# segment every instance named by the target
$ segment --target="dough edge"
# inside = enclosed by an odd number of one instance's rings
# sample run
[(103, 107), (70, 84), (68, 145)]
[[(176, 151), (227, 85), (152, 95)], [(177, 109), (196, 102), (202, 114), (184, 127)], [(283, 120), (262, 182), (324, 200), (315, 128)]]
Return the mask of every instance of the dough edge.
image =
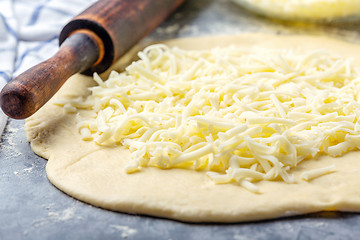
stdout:
[[(360, 182), (360, 162), (355, 162), (360, 156), (360, 152), (353, 152), (339, 158), (321, 157), (314, 161), (303, 162), (299, 167), (304, 169), (331, 165), (335, 163), (337, 172), (323, 176), (310, 182), (301, 181), (297, 184), (287, 184), (280, 182), (265, 182), (258, 183), (262, 194), (251, 193), (234, 184), (216, 185), (207, 178), (204, 173), (179, 169), (163, 170), (148, 168), (134, 174), (125, 174), (122, 168), (126, 161), (127, 152), (122, 149), (101, 148), (93, 143), (82, 141), (77, 133), (74, 122), (75, 114), (65, 115), (60, 107), (56, 106), (50, 102), (26, 121), (27, 138), (36, 154), (49, 159), (46, 169), (49, 180), (58, 188), (73, 197), (96, 206), (116, 211), (157, 216), (191, 222), (235, 222), (259, 220), (323, 211), (360, 211), (360, 191), (356, 187)], [(181, 39), (170, 40), (164, 43), (190, 49), (204, 49), (215, 46), (223, 47), (232, 44), (248, 47), (255, 45), (263, 47), (278, 47), (282, 48), (299, 47), (307, 49), (325, 48), (342, 56), (349, 57), (360, 51), (360, 46), (324, 37), (300, 36), (281, 36), (262, 34), (242, 34), (239, 35)], [(94, 83), (87, 77), (76, 75), (70, 78), (54, 98), (67, 94), (87, 95), (86, 88)], [(360, 63), (360, 57), (358, 53), (354, 62)], [(300, 171), (297, 169), (293, 172), (298, 176)], [(338, 164), (341, 160), (344, 164)]]

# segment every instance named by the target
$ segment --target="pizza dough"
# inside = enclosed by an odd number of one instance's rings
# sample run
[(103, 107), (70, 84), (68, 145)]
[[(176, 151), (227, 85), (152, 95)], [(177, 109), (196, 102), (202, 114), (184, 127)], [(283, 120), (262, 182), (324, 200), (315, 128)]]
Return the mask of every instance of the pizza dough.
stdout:
[(314, 21), (353, 20), (358, 19), (360, 8), (360, 0), (233, 0), (234, 2), (260, 14), (270, 17), (286, 20), (309, 20)]
[[(61, 107), (55, 105), (50, 101), (34, 115), (27, 119), (25, 127), (28, 139), (34, 152), (48, 160), (46, 169), (49, 180), (57, 187), (73, 197), (96, 206), (116, 211), (144, 214), (192, 222), (233, 222), (259, 220), (323, 211), (360, 211), (360, 152), (352, 152), (338, 158), (323, 156), (317, 159), (304, 161), (291, 171), (298, 180), (302, 171), (335, 165), (335, 173), (325, 175), (308, 182), (300, 180), (295, 184), (288, 184), (281, 181), (262, 181), (257, 184), (261, 190), (261, 194), (252, 193), (234, 184), (217, 185), (206, 176), (205, 172), (180, 169), (161, 170), (157, 168), (146, 168), (137, 173), (127, 174), (123, 169), (131, 156), (125, 148), (100, 147), (93, 142), (82, 141), (75, 123), (75, 114), (65, 114)], [(360, 63), (360, 46), (322, 37), (298, 36), (281, 36), (257, 34), (241, 34), (243, 35), (173, 40), (166, 43), (171, 46), (178, 46), (185, 49), (206, 49), (216, 46), (223, 47), (233, 44), (246, 48), (255, 46), (278, 48), (300, 48), (310, 50), (322, 48), (345, 57), (354, 57), (356, 65)], [(86, 89), (94, 84), (91, 78), (80, 75), (71, 77), (53, 99), (66, 95), (85, 96), (90, 92)], [(125, 65), (128, 58), (122, 58), (117, 67)]]

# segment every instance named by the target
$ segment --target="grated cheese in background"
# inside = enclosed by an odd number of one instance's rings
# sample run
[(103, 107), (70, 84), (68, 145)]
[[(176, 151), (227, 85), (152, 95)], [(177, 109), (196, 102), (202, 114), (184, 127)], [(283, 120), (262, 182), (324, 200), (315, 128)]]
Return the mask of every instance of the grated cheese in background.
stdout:
[[(130, 150), (132, 158), (125, 169), (129, 173), (137, 171), (144, 167), (173, 168), (182, 168), (207, 171), (207, 175), (216, 183), (238, 182), (242, 187), (254, 192), (260, 191), (254, 182), (265, 180), (281, 180), (292, 184), (296, 179), (288, 172), (304, 159), (310, 159), (322, 154), (327, 154), (335, 157), (360, 147), (360, 129), (359, 125), (360, 103), (358, 98), (360, 91), (360, 75), (358, 69), (354, 68), (350, 59), (343, 59), (321, 50), (309, 52), (291, 49), (287, 50), (254, 48), (250, 50), (244, 50), (233, 46), (226, 48), (216, 48), (205, 51), (187, 51), (175, 47), (171, 49), (165, 45), (157, 44), (148, 47), (139, 53), (140, 60), (134, 62), (122, 73), (112, 72), (108, 80), (104, 82), (96, 73), (93, 78), (99, 85), (91, 88), (91, 95), (85, 99), (61, 99), (57, 103), (70, 113), (77, 112), (78, 128), (83, 140), (94, 141), (99, 145), (110, 146), (123, 145)], [(308, 180), (334, 171), (332, 166), (303, 173), (302, 179)], [(75, 109), (85, 109), (91, 112), (91, 116), (84, 117), (84, 112)]]
[(234, 2), (239, 4), (252, 10), (267, 16), (289, 20), (323, 20), (327, 21), (338, 20), (354, 20), (359, 18), (360, 6), (360, 0), (233, 0)]

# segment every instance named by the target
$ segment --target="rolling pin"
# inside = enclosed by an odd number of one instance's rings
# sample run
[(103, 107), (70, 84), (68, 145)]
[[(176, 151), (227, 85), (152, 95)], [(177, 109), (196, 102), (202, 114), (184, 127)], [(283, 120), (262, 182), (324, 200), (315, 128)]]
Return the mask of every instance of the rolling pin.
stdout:
[(57, 53), (51, 58), (31, 68), (9, 82), (3, 89), (0, 94), (0, 104), (3, 112), (11, 118), (22, 119), (29, 117), (45, 104), (60, 88), (71, 75), (80, 72), (89, 75), (95, 72), (101, 73), (107, 69), (142, 38), (156, 27), (173, 11), (185, 1), (183, 0), (100, 0), (70, 21), (61, 31), (59, 39), (60, 47)]

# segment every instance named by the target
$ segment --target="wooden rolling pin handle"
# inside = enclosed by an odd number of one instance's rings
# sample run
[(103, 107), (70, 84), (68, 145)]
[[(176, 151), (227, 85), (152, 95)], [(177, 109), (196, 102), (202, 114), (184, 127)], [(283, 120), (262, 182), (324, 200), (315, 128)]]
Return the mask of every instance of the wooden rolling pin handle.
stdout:
[(3, 89), (0, 96), (0, 100), (2, 109), (5, 114), (12, 118), (19, 119), (23, 119), (29, 117), (48, 101), (59, 89), (70, 76), (78, 72), (81, 72), (87, 69), (97, 61), (99, 57), (101, 49), (101, 45), (93, 37), (91, 32), (80, 31), (74, 33), (66, 39), (57, 53), (51, 58), (31, 68), (9, 82)]

